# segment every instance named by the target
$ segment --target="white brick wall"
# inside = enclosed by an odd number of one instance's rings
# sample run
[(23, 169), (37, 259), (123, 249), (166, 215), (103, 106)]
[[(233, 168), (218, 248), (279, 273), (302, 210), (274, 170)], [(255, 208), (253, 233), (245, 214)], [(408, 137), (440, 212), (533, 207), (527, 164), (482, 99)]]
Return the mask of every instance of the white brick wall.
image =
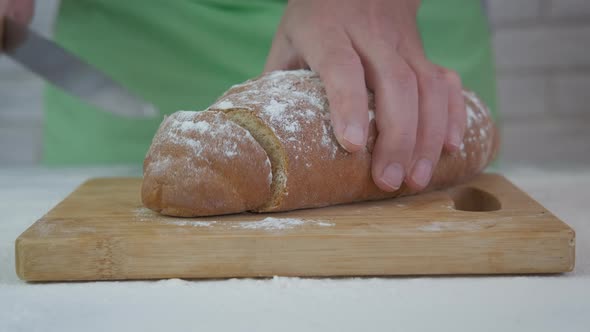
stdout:
[[(590, 15), (590, 1), (586, 0), (554, 0), (550, 2), (547, 10), (548, 16), (556, 18), (579, 18), (587, 20)], [(513, 2), (519, 2), (517, 0)]]
[(547, 92), (548, 82), (545, 74), (530, 74), (528, 75), (499, 75), (497, 84), (499, 99), (499, 108), (505, 115), (509, 115), (513, 120), (522, 121), (526, 118), (544, 116), (549, 113), (545, 100), (545, 96)]
[(508, 163), (527, 163), (539, 166), (554, 165), (566, 163), (571, 166), (586, 167), (590, 162), (590, 130), (585, 129), (590, 125), (590, 9), (590, 0), (489, 0), (492, 23), (494, 27), (494, 42), (498, 76), (499, 107), (504, 119), (503, 156)]
[(528, 20), (535, 20), (541, 13), (541, 1), (537, 0), (487, 0), (487, 2), (490, 13), (491, 20), (496, 23), (505, 21)]
[(499, 85), (499, 95), (501, 111), (509, 118), (529, 114), (535, 110), (543, 109), (542, 113), (566, 110), (571, 115), (577, 114), (581, 116), (587, 113), (585, 103), (590, 77), (590, 0), (489, 0), (490, 14), (494, 28), (494, 43)]
[[(549, 91), (552, 91), (551, 96), (547, 104), (552, 110), (556, 114), (562, 115), (570, 117), (575, 117), (579, 115), (584, 116), (590, 113), (590, 75), (586, 74), (571, 73), (553, 74), (549, 82)], [(588, 121), (587, 125), (590, 125)]]
[(560, 25), (544, 24), (520, 27), (503, 27), (497, 24), (494, 39), (495, 52), (498, 69), (502, 71), (525, 70), (535, 69), (540, 70), (560, 69), (576, 67), (590, 67), (590, 57), (588, 53), (590, 46), (590, 24)]
[[(590, 23), (590, 0), (488, 0), (488, 7), (494, 31), (494, 39), (498, 76), (499, 107), (504, 119), (504, 154), (506, 162), (525, 162), (549, 164), (564, 160), (577, 164), (590, 164), (590, 130), (585, 130), (590, 124)], [(5, 59), (0, 58), (0, 164), (13, 163), (34, 163), (39, 159), (40, 153), (42, 122), (40, 107), (40, 82)], [(37, 13), (33, 25), (35, 29), (48, 33), (58, 0), (37, 0)], [(553, 151), (560, 151), (559, 159), (547, 152), (548, 143)]]

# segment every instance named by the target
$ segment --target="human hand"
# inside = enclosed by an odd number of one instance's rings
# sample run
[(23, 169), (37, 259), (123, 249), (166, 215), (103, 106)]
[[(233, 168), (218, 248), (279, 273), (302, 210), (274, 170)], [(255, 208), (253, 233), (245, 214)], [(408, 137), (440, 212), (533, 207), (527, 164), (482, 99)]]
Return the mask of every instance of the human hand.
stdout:
[(420, 0), (290, 0), (276, 34), (264, 71), (309, 68), (318, 73), (324, 83), (331, 110), (331, 119), (336, 137), (341, 145), (351, 153), (363, 149), (367, 142), (369, 121), (367, 88), (375, 94), (375, 117), (378, 135), (373, 151), (372, 168), (373, 181), (384, 191), (395, 191), (405, 182), (413, 189), (422, 189), (428, 185), (434, 168), (438, 162), (443, 147), (452, 152), (459, 149), (466, 128), (466, 117), (461, 80), (457, 74), (430, 62), (425, 56), (417, 26), (416, 18)]
[(4, 43), (4, 34), (3, 36), (4, 24), (3, 20), (5, 17), (9, 17), (15, 20), (24, 24), (28, 24), (31, 20), (33, 15), (34, 9), (34, 0), (0, 0), (0, 51), (2, 50)]

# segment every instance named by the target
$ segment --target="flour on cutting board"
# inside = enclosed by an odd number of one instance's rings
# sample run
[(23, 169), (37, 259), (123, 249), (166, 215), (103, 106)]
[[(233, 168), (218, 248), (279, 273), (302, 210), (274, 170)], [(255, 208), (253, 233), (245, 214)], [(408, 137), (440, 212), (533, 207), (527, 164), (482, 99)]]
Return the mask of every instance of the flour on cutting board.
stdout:
[(512, 217), (502, 217), (500, 218), (488, 219), (484, 219), (469, 221), (433, 221), (419, 227), (418, 228), (419, 230), (427, 232), (433, 232), (456, 231), (477, 231), (490, 228), (501, 222), (504, 222), (512, 220)]
[(236, 229), (267, 230), (266, 231), (293, 229), (300, 226), (309, 225), (323, 227), (331, 227), (336, 224), (325, 220), (318, 220), (294, 218), (285, 218), (267, 217), (261, 220), (234, 222), (224, 222), (209, 220), (198, 220), (186, 218), (178, 218), (162, 216), (144, 207), (140, 207), (135, 210), (136, 221), (148, 223), (154, 223), (181, 226), (196, 227), (230, 227)]
[(334, 223), (329, 222), (320, 220), (301, 219), (295, 218), (280, 218), (268, 217), (264, 219), (257, 221), (248, 221), (240, 222), (232, 226), (232, 228), (252, 229), (267, 230), (281, 230), (290, 229), (307, 224), (320, 226), (321, 227), (327, 227), (334, 226)]
[[(160, 215), (144, 207), (136, 208), (134, 212), (136, 217), (135, 221), (143, 222), (148, 223), (155, 223), (173, 225), (181, 226), (204, 227), (210, 227), (218, 221), (205, 221), (190, 219), (168, 217), (166, 216)], [(154, 218), (157, 217), (157, 219)]]

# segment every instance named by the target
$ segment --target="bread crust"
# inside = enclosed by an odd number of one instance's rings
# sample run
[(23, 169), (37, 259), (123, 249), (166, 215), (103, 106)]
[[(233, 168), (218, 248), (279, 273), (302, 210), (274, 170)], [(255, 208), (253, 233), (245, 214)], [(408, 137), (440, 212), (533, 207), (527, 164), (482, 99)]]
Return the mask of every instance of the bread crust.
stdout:
[(256, 209), (265, 204), (270, 198), (270, 185), (272, 177), (270, 162), (265, 152), (246, 130), (228, 120), (222, 112), (186, 112), (182, 111), (173, 114), (165, 119), (156, 134), (144, 162), (144, 177), (142, 185), (142, 203), (151, 210), (167, 215), (185, 217), (202, 216), (241, 212)]
[[(377, 134), (374, 118), (370, 122), (369, 144), (359, 152), (349, 153), (340, 146), (334, 136), (330, 122), (328, 102), (322, 82), (316, 74), (309, 70), (272, 72), (232, 87), (204, 113), (225, 114), (224, 121), (237, 121), (236, 117), (252, 117), (256, 126), (247, 129), (255, 136), (259, 126), (273, 134), (280, 144), (280, 160), (285, 181), (281, 182), (276, 174), (273, 179), (272, 188), (278, 188), (273, 197), (266, 195), (266, 204), (236, 204), (235, 201), (245, 201), (228, 192), (248, 192), (247, 188), (261, 191), (255, 183), (259, 182), (266, 183), (264, 176), (266, 170), (258, 174), (248, 168), (257, 167), (249, 162), (249, 156), (242, 153), (235, 161), (249, 165), (211, 174), (212, 179), (205, 182), (183, 183), (180, 191), (161, 203), (158, 212), (178, 216), (198, 216), (248, 211), (271, 212), (323, 206), (415, 194), (405, 185), (393, 193), (381, 191), (375, 184), (371, 176), (371, 153)], [(460, 151), (453, 154), (443, 152), (439, 163), (434, 171), (432, 181), (425, 191), (448, 186), (462, 182), (481, 172), (494, 159), (498, 146), (498, 135), (488, 110), (474, 93), (465, 90), (464, 94), (468, 116), (468, 127)], [(172, 166), (162, 172), (170, 180), (170, 173), (182, 178), (182, 173), (190, 174), (199, 169), (224, 164), (223, 159), (215, 154), (206, 154), (199, 157), (191, 156), (192, 163), (186, 167)], [(202, 202), (211, 202), (211, 186), (226, 184), (225, 176), (233, 177), (237, 175), (252, 177), (248, 184), (231, 182), (236, 188), (217, 193), (213, 201), (225, 203), (208, 207)], [(145, 163), (147, 169), (162, 156), (156, 157), (156, 152), (166, 146), (165, 133), (169, 128), (163, 124), (156, 137), (160, 137), (158, 145), (151, 148)], [(267, 156), (272, 154), (272, 147), (258, 139)], [(186, 149), (171, 158), (186, 158), (191, 152)], [(179, 202), (185, 207), (182, 214), (171, 207)], [(146, 172), (144, 181), (153, 182), (153, 172)], [(195, 112), (193, 120), (208, 121)], [(374, 108), (371, 95), (369, 106), (371, 119)], [(194, 139), (208, 140), (213, 138), (202, 136)], [(190, 209), (191, 201), (198, 207)]]

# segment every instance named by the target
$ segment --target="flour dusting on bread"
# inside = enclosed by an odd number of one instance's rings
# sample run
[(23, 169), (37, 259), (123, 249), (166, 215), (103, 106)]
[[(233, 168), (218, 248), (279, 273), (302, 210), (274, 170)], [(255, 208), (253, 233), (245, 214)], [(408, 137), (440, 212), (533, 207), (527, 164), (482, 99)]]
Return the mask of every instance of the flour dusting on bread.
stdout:
[[(333, 139), (324, 87), (317, 74), (307, 70), (297, 70), (293, 71), (275, 71), (255, 79), (234, 86), (208, 109), (213, 110), (243, 109), (250, 110), (267, 122), (279, 139), (294, 145), (295, 150), (300, 151), (298, 158), (305, 159), (305, 154), (317, 148), (323, 149), (325, 158), (334, 158), (339, 148), (337, 142)], [(323, 129), (316, 133), (318, 137), (311, 138), (312, 143), (317, 142), (322, 144), (318, 147), (310, 146), (304, 142), (302, 135), (305, 127), (311, 123), (320, 123)], [(307, 160), (303, 164), (311, 162)]]
[(477, 159), (476, 163), (479, 168), (484, 168), (489, 161), (489, 156), (492, 154), (494, 146), (493, 136), (495, 129), (494, 124), (490, 120), (491, 114), (489, 110), (477, 96), (472, 91), (464, 90), (463, 95), (465, 99), (467, 118), (467, 127), (466, 136), (464, 140), (470, 147), (471, 153), (468, 157), (465, 152), (465, 144), (461, 144), (461, 154), (462, 158), (469, 157), (473, 159)]
[(266, 153), (248, 131), (231, 121), (221, 112), (202, 112), (180, 111), (165, 118), (154, 138), (144, 164), (144, 179), (142, 187), (142, 200), (147, 207), (163, 214), (186, 217), (190, 216), (218, 214), (220, 208), (229, 213), (256, 209), (265, 204), (270, 197), (270, 181), (260, 181), (260, 179), (272, 179), (271, 164)]
[[(230, 139), (234, 137), (240, 140), (244, 139), (256, 143), (251, 135), (247, 134), (243, 137), (244, 134), (242, 130), (230, 122), (222, 118), (222, 114), (211, 112), (213, 115), (212, 119), (197, 121), (198, 117), (194, 117), (200, 112), (183, 111), (179, 111), (166, 118), (166, 125), (167, 130), (160, 135), (156, 136), (154, 144), (167, 144), (171, 142), (179, 145), (190, 146), (196, 156), (200, 156), (205, 148), (209, 149), (218, 150), (220, 156), (224, 156), (228, 158), (235, 158), (238, 154), (236, 139)], [(230, 138), (223, 141), (222, 145), (208, 145), (207, 137), (222, 137)]]

